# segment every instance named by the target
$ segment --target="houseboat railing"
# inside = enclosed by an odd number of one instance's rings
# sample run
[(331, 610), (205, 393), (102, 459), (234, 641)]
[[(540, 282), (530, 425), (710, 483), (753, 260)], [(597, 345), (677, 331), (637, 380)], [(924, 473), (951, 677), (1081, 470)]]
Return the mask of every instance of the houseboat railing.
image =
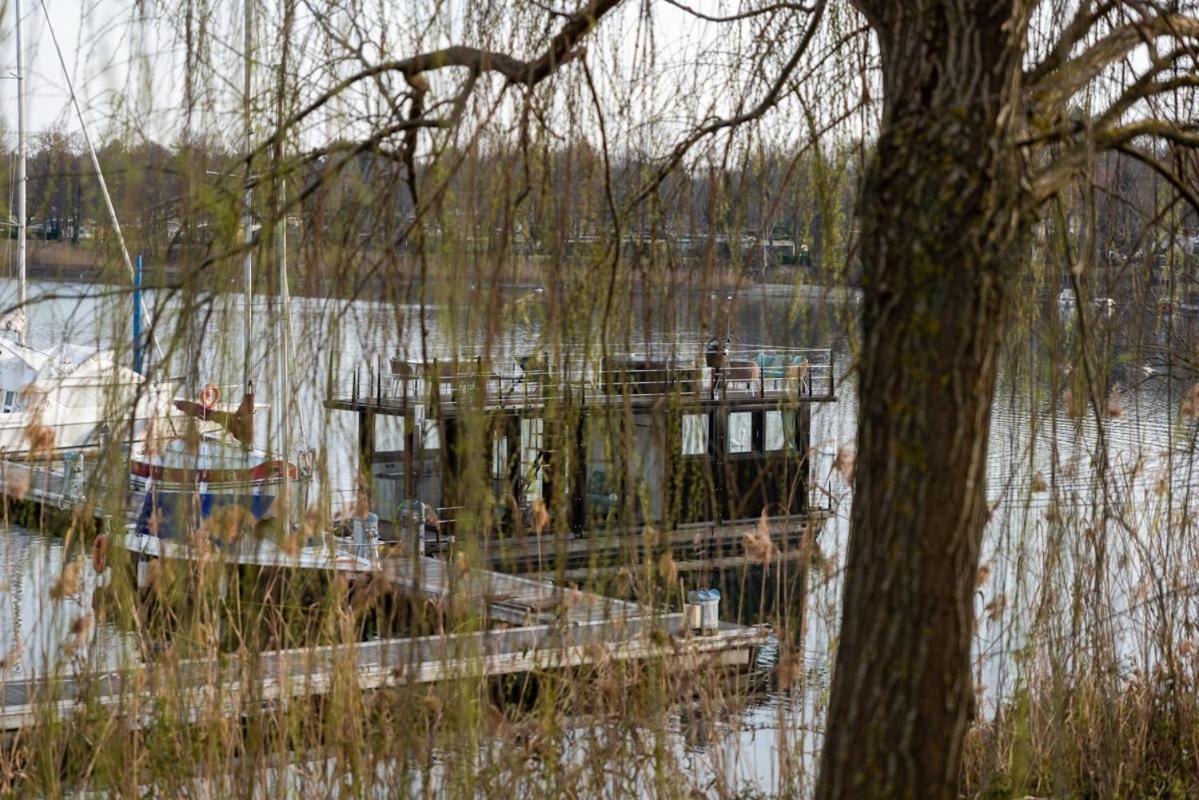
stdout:
[(376, 359), (337, 377), (332, 391), (335, 399), (349, 399), (353, 404), (386, 407), (480, 401), (491, 407), (518, 407), (573, 400), (595, 402), (618, 397), (677, 393), (683, 399), (761, 398), (830, 400), (835, 397), (834, 357), (831, 348), (784, 348), (761, 346), (741, 346), (710, 353), (699, 352), (694, 358), (627, 353), (614, 356), (597, 365), (570, 363), (546, 367), (529, 358), (489, 364), (482, 359), (411, 362), (400, 359)]

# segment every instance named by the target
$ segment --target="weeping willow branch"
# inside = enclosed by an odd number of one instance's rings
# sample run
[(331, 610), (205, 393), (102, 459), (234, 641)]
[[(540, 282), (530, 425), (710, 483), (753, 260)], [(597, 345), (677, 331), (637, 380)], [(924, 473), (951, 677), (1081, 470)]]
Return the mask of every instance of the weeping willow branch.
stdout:
[(246, 157), (251, 161), (256, 154), (272, 147), (275, 140), (359, 83), (389, 73), (401, 74), (416, 94), (429, 91), (424, 74), (454, 68), (467, 69), (473, 77), (485, 73), (495, 73), (507, 79), (507, 84), (532, 88), (554, 73), (563, 65), (581, 56), (586, 51), (578, 45), (596, 26), (602, 17), (620, 5), (623, 0), (591, 0), (567, 17), (559, 32), (554, 36), (540, 56), (530, 60), (523, 60), (506, 53), (462, 45), (455, 45), (401, 59), (381, 61), (363, 68), (333, 85), (281, 124), (268, 140)]
[(1116, 27), (1076, 57), (1062, 61), (1056, 66), (1043, 66), (1054, 63), (1052, 59), (1033, 71), (1025, 82), (1030, 91), (1030, 107), (1034, 118), (1054, 118), (1076, 94), (1091, 84), (1105, 70), (1128, 56), (1139, 46), (1149, 44), (1156, 38), (1168, 36), (1180, 43), (1186, 39), (1199, 38), (1199, 19), (1188, 15), (1168, 12), (1160, 12), (1148, 18)]

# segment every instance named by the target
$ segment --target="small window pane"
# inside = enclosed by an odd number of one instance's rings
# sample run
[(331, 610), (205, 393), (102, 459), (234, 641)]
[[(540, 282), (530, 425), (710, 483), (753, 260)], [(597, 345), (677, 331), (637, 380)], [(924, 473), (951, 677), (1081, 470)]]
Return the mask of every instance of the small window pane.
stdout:
[(425, 419), (424, 424), (424, 428), (422, 434), (423, 448), (429, 450), (440, 449), (440, 431), (436, 420)]
[(505, 478), (508, 474), (508, 445), (507, 438), (501, 435), (493, 440), (492, 453), (492, 473), (494, 478)]
[(727, 452), (732, 453), (747, 453), (752, 451), (752, 412), (733, 412), (728, 415), (728, 441)]
[(375, 452), (382, 452), (403, 451), (405, 446), (404, 437), (405, 420), (403, 416), (379, 415), (375, 417)]
[(426, 417), (425, 408), (421, 406), (415, 406), (415, 422), (416, 432), (422, 448), (427, 450), (440, 448), (440, 433), (438, 424), (436, 419), (430, 419)]
[(708, 453), (708, 414), (683, 414), (682, 419), (682, 455), (698, 455)]
[(793, 437), (794, 429), (794, 412), (785, 412), (790, 416), (790, 420), (785, 420), (784, 412), (778, 411), (767, 411), (765, 414), (764, 451), (780, 451), (789, 443), (788, 435)]
[(525, 502), (531, 502), (542, 498), (542, 483), (541, 466), (539, 459), (543, 445), (544, 435), (544, 420), (540, 418), (521, 418), (521, 469), (526, 492)]

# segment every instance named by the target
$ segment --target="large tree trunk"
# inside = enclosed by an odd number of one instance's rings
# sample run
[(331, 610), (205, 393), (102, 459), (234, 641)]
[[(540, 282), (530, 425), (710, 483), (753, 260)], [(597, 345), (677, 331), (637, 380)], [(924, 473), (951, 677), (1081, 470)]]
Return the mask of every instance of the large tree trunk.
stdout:
[(984, 1), (862, 4), (881, 43), (885, 107), (879, 143), (865, 176), (859, 209), (864, 274), (863, 342), (860, 366), (858, 447), (842, 622), (818, 792), (821, 798), (953, 797), (958, 784), (962, 740), (974, 706), (970, 661), (975, 586), (982, 529), (986, 519), (985, 475), (988, 428), (1000, 345), (1021, 260), (1027, 215), (1016, 151), (1011, 142), (1012, 102), (1019, 90), (1022, 24), (1011, 19), (1017, 2)]

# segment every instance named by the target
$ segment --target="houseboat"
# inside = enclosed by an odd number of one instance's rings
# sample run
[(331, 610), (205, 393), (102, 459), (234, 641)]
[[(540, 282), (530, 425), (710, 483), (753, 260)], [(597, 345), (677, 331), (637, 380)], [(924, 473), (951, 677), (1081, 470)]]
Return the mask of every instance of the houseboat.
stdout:
[(738, 345), (715, 342), (609, 354), (590, 359), (523, 354), (494, 358), (415, 360), (403, 357), (380, 358), (350, 374), (327, 406), (357, 415), (359, 491), (379, 520), (381, 537), (406, 551), (480, 553), (490, 566), (511, 571), (585, 578), (596, 573), (623, 569), (668, 552), (677, 569), (725, 566), (801, 555), (830, 514), (814, 503), (809, 456), (812, 405), (836, 400), (832, 350)]

